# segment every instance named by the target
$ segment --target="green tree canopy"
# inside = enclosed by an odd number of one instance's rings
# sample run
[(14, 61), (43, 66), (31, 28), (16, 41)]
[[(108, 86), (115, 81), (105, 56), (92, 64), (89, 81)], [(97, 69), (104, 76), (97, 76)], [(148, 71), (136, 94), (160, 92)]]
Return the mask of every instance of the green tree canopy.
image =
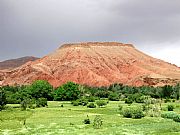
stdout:
[(41, 97), (49, 99), (51, 98), (51, 93), (53, 89), (52, 85), (48, 82), (44, 80), (39, 80), (35, 81), (27, 88), (30, 93), (30, 95), (34, 98), (38, 99), (39, 98), (43, 98)]
[(54, 100), (61, 101), (71, 100), (75, 100), (79, 98), (80, 95), (79, 86), (78, 84), (71, 82), (66, 82), (68, 83), (64, 84), (56, 89), (54, 92)]

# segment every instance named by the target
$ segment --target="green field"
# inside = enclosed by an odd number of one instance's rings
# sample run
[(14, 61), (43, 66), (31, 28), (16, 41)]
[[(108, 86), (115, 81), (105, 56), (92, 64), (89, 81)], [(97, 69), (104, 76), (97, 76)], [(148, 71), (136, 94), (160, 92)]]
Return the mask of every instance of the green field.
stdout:
[[(122, 101), (110, 101), (108, 105), (104, 107), (91, 109), (84, 106), (73, 106), (68, 102), (61, 102), (53, 101), (48, 103), (48, 107), (42, 108), (30, 109), (26, 111), (22, 111), (17, 107), (20, 105), (8, 105), (8, 109), (0, 112), (0, 134), (5, 135), (122, 135), (154, 135), (174, 135), (172, 134), (179, 135), (180, 133), (180, 123), (174, 121), (170, 119), (166, 119), (159, 117), (151, 117), (147, 116), (141, 119), (124, 118), (120, 114), (118, 108), (119, 103), (124, 107), (129, 106)], [(103, 126), (99, 129), (94, 129), (93, 125), (93, 121), (96, 115), (100, 115), (103, 120)], [(180, 113), (180, 102), (172, 103), (170, 104), (174, 104), (175, 108), (174, 110), (176, 113)], [(91, 120), (91, 124), (87, 125), (83, 123), (83, 120), (87, 118), (87, 114)], [(163, 110), (166, 111), (166, 107), (169, 103), (163, 103)], [(27, 118), (25, 126), (23, 123), (25, 117)], [(138, 104), (134, 103), (130, 106), (136, 106), (140, 104)], [(64, 107), (61, 107), (62, 103)]]

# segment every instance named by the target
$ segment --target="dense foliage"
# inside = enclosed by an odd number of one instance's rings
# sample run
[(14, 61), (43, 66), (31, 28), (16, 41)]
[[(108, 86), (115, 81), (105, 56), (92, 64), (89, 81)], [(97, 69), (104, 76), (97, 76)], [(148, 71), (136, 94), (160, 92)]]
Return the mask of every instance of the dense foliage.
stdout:
[(178, 114), (174, 112), (166, 112), (162, 114), (161, 113), (161, 117), (168, 119), (172, 119), (176, 122), (180, 122), (180, 114)]
[[(1, 109), (6, 103), (11, 104), (19, 104), (27, 106), (29, 109), (32, 105), (30, 104), (36, 104), (37, 108), (39, 106), (46, 106), (46, 101), (52, 101), (50, 100), (59, 101), (73, 101), (73, 105), (82, 105), (84, 106), (88, 104), (88, 102), (95, 102), (97, 99), (96, 103), (98, 106), (102, 106), (106, 105), (106, 103), (98, 99), (105, 98), (111, 101), (117, 101), (122, 100), (126, 102), (124, 103), (131, 104), (134, 102), (138, 103), (142, 103), (146, 102), (148, 105), (148, 102), (154, 102), (152, 101), (147, 101), (146, 98), (149, 97), (153, 99), (164, 99), (164, 102), (169, 102), (174, 101), (179, 99), (180, 91), (180, 84), (173, 86), (166, 85), (161, 87), (142, 86), (140, 87), (127, 86), (122, 84), (113, 84), (107, 87), (93, 87), (82, 85), (77, 84), (72, 82), (68, 82), (56, 88), (53, 88), (51, 84), (50, 85), (47, 81), (41, 80), (36, 80), (38, 81), (34, 81), (31, 85), (21, 86), (6, 86), (0, 87), (1, 97)], [(38, 100), (43, 98), (43, 101)], [(172, 110), (172, 108), (168, 109)], [(41, 104), (42, 102), (42, 105), (38, 105)]]
[(66, 82), (68, 83), (64, 84), (56, 89), (55, 88), (54, 95), (54, 100), (59, 101), (69, 101), (78, 99), (80, 95), (80, 93), (79, 89), (78, 84), (71, 82)]
[(47, 99), (49, 100), (53, 99), (51, 97), (51, 93), (53, 89), (53, 87), (46, 81), (42, 80), (38, 80), (34, 82), (33, 82), (31, 86), (30, 84), (29, 91), (30, 95), (34, 98), (36, 99), (41, 98), (42, 98), (42, 97)]
[(0, 88), (0, 112), (3, 108), (4, 110), (4, 106), (6, 105), (6, 96), (4, 91), (3, 88)]

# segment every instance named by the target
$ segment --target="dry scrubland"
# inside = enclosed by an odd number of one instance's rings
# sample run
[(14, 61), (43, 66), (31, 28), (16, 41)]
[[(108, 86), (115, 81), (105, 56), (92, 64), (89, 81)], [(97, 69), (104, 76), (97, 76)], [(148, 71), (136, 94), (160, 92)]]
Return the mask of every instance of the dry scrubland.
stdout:
[[(124, 118), (121, 114), (118, 105), (123, 106), (121, 107), (126, 108), (129, 106), (141, 106), (141, 103), (134, 103), (131, 105), (125, 104), (124, 101), (110, 101), (105, 107), (88, 108), (85, 106), (74, 106), (69, 102), (64, 102), (52, 101), (48, 103), (48, 107), (41, 108), (29, 109), (26, 111), (21, 111), (18, 105), (7, 105), (9, 108), (0, 112), (0, 134), (5, 135), (33, 135), (31, 134), (39, 135), (56, 135), (60, 134), (61, 135), (65, 134), (66, 135), (102, 135), (106, 134), (117, 135), (126, 135), (137, 134), (141, 135), (145, 134), (158, 135), (180, 135), (180, 123), (176, 122), (171, 119), (165, 119), (160, 116), (156, 117), (145, 116), (144, 118), (140, 119)], [(180, 105), (179, 101), (169, 103), (162, 103), (162, 109), (161, 113), (167, 112), (167, 108), (168, 104), (173, 104), (175, 108), (173, 112), (180, 113)], [(100, 115), (104, 124), (98, 129), (93, 128), (93, 122), (96, 115)], [(87, 117), (88, 114), (91, 124), (84, 124), (83, 122)]]

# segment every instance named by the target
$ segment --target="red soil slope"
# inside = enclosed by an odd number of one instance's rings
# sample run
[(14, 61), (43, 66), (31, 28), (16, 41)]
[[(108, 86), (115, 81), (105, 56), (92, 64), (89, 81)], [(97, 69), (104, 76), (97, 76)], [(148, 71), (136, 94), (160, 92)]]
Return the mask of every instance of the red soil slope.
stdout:
[(153, 85), (155, 86), (169, 84), (174, 84), (180, 80), (180, 69), (176, 66), (155, 58), (149, 56), (139, 51), (132, 45), (113, 42), (87, 42), (89, 43), (66, 44), (62, 46), (57, 50), (51, 54), (34, 62), (30, 62), (14, 70), (4, 73), (6, 74), (4, 78), (0, 83), (4, 85), (25, 84), (30, 83), (35, 80), (41, 79), (48, 80), (52, 85), (56, 87), (68, 81), (72, 81), (77, 83), (90, 85), (93, 86), (106, 86), (113, 83), (121, 83), (129, 85), (133, 85), (137, 86), (144, 85)]

